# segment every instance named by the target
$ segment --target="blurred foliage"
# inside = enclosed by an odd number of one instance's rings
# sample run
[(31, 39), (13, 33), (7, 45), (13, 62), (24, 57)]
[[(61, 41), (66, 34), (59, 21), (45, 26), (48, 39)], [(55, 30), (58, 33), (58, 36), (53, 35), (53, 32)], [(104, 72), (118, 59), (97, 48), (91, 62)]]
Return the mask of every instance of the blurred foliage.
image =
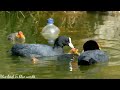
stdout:
[(20, 21), (17, 23), (23, 23), (25, 19), (26, 20), (29, 17), (31, 17), (33, 23), (38, 27), (44, 27), (46, 24), (46, 20), (51, 17), (51, 18), (55, 19), (55, 23), (58, 27), (65, 28), (74, 28), (78, 26), (79, 24), (79, 26), (84, 23), (86, 23), (86, 19), (91, 19), (96, 21), (97, 20), (92, 17), (87, 17), (90, 16), (86, 14), (97, 14), (94, 12), (95, 13), (91, 12), (92, 13), (85, 11), (1, 11), (0, 14), (3, 14), (6, 18), (7, 22), (10, 23), (7, 21), (11, 20), (14, 22), (10, 24), (14, 24), (10, 26), (16, 25), (18, 24), (15, 24), (18, 19)]
[[(40, 37), (37, 36), (40, 36), (40, 33), (42, 29), (47, 23), (47, 19), (49, 18), (53, 18), (54, 20), (54, 24), (60, 28), (61, 32), (74, 32), (71, 34), (73, 34), (78, 31), (80, 32), (78, 33), (85, 33), (86, 36), (87, 34), (89, 38), (89, 35), (93, 35), (93, 33), (95, 29), (95, 25), (100, 24), (100, 20), (102, 23), (102, 15), (99, 15), (107, 12), (100, 12), (96, 11), (92, 12), (82, 11), (0, 11), (0, 15), (1, 21), (0, 23), (2, 27), (0, 28), (4, 28), (6, 32), (6, 34), (13, 32), (20, 31), (24, 31), (24, 32), (26, 35), (27, 36), (36, 37), (35, 43), (39, 39), (36, 39)], [(82, 35), (77, 33), (78, 34), (77, 36)], [(29, 27), (28, 29), (28, 25), (29, 23)], [(4, 19), (6, 20), (1, 20)], [(29, 30), (29, 34), (28, 32)], [(26, 37), (28, 38), (30, 37)]]

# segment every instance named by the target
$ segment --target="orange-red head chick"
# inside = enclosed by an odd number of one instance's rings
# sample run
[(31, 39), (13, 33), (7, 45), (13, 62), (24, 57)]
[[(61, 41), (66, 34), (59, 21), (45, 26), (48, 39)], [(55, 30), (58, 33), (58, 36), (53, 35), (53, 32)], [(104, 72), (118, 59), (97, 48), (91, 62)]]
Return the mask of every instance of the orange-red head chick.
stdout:
[(74, 54), (75, 54), (79, 55), (78, 50), (77, 48), (73, 48), (69, 51), (69, 53)]

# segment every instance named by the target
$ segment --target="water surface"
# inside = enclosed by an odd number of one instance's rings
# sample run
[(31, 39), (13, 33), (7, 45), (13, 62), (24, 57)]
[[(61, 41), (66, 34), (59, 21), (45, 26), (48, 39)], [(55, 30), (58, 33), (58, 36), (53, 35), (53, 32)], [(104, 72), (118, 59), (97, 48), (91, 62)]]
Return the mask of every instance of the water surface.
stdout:
[[(16, 78), (25, 78), (48, 79), (105, 79), (120, 78), (120, 39), (120, 15), (119, 13), (115, 14), (105, 14), (96, 12), (94, 13), (89, 13), (83, 12), (82, 13), (76, 12), (78, 13), (71, 12), (67, 13), (63, 12), (42, 12), (35, 14), (37, 12), (33, 12), (33, 14), (29, 14), (29, 12), (23, 12), (24, 16), (19, 12), (2, 12), (1, 10), (0, 15), (0, 54), (0, 78), (2, 78), (6, 76), (10, 76)], [(109, 56), (110, 60), (106, 63), (100, 63), (95, 65), (87, 66), (80, 66), (80, 68), (77, 64), (77, 57), (75, 57), (73, 61), (69, 58), (65, 58), (61, 57), (61, 58), (52, 57), (46, 58), (48, 57), (41, 58), (40, 57), (38, 62), (34, 64), (32, 63), (30, 58), (11, 56), (7, 51), (12, 47), (11, 43), (7, 41), (7, 35), (9, 34), (20, 30), (23, 31), (26, 37), (26, 43), (37, 43), (48, 44), (46, 40), (42, 37), (40, 33), (42, 29), (46, 24), (46, 19), (52, 16), (55, 20), (55, 25), (59, 27), (60, 29), (60, 35), (64, 35), (69, 36), (72, 38), (72, 42), (76, 48), (78, 48), (80, 53), (82, 50), (82, 46), (87, 40), (92, 39), (97, 40), (102, 50), (106, 52)], [(65, 53), (69, 53), (70, 47), (65, 47), (64, 49)], [(30, 15), (34, 15), (34, 13), (36, 18), (34, 18)]]

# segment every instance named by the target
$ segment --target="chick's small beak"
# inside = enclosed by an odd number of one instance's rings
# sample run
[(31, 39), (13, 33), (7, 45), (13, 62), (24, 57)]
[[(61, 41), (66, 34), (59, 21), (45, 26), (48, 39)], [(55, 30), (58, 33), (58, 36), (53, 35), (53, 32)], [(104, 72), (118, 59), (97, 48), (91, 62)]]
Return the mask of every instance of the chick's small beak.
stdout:
[(19, 38), (24, 38), (25, 40), (25, 36), (23, 34), (19, 36), (21, 37)]

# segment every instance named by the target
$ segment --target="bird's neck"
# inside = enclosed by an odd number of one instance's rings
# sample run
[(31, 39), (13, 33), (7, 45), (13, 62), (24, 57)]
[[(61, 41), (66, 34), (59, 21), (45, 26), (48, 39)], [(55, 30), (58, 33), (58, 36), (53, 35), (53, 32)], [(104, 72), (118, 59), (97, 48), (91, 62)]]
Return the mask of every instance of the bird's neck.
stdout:
[(59, 46), (55, 46), (53, 47), (54, 51), (62, 53), (64, 53), (63, 48)]

